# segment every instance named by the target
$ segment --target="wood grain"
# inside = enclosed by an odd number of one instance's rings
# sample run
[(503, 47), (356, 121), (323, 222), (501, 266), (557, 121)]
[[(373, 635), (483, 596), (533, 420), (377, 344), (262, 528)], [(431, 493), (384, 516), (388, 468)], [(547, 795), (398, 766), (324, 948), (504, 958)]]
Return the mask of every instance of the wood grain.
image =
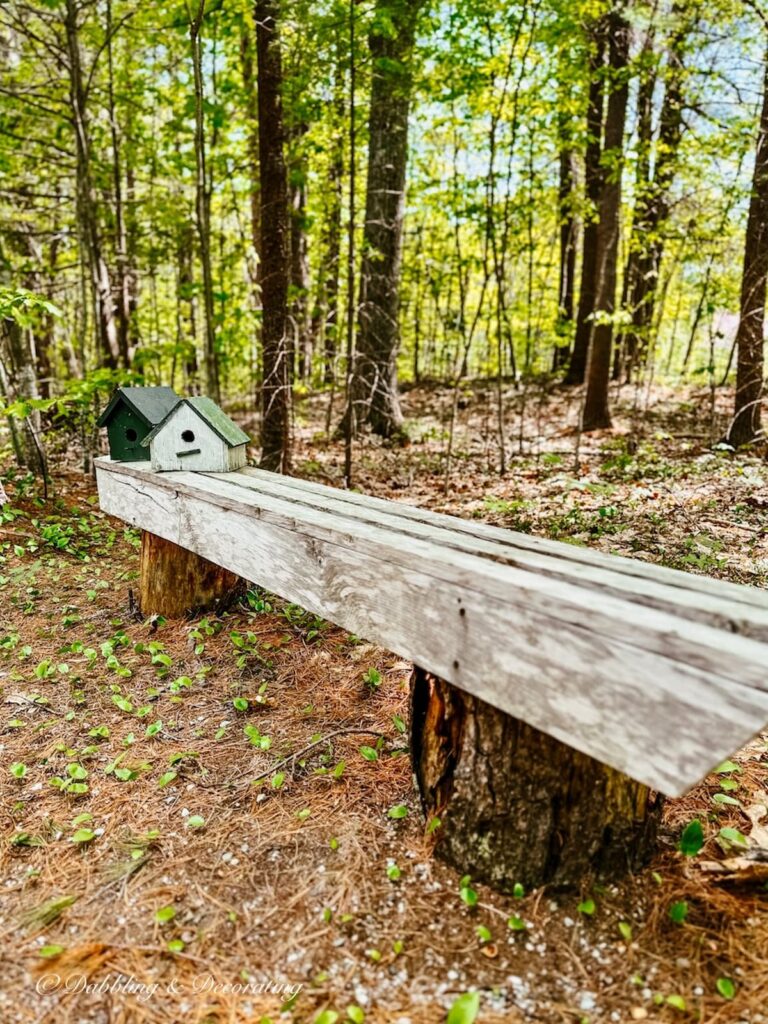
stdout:
[(102, 509), (184, 547), (364, 637), (389, 648), (496, 707), (668, 795), (681, 794), (768, 722), (768, 644), (763, 640), (768, 619), (768, 595), (668, 570), (624, 573), (631, 560), (600, 556), (563, 544), (529, 545), (531, 538), (401, 506), (339, 492), (246, 469), (233, 474), (152, 473), (146, 463), (120, 464), (98, 459), (97, 473)]

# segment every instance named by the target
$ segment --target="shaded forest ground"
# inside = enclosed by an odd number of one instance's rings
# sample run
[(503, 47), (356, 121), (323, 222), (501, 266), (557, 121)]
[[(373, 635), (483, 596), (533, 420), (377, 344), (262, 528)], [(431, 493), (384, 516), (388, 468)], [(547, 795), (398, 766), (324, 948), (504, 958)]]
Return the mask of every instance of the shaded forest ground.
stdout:
[[(646, 871), (614, 888), (587, 884), (581, 892), (503, 897), (462, 880), (430, 856), (405, 754), (408, 664), (291, 606), (256, 592), (225, 616), (173, 623), (140, 621), (130, 610), (138, 566), (137, 535), (99, 513), (94, 492), (69, 457), (46, 504), (24, 481), (5, 481), (11, 501), (0, 522), (0, 840), (0, 1011), (3, 1021), (214, 1021), (279, 1020), (346, 1020), (432, 1024), (469, 987), (482, 989), (480, 1022), (702, 1021), (711, 1024), (768, 1021), (768, 924), (765, 913), (767, 871), (740, 856), (740, 832), (768, 850), (766, 744), (760, 737), (682, 800), (669, 802), (659, 854)], [(613, 433), (582, 439), (576, 472), (573, 397), (528, 395), (519, 450), (519, 398), (508, 396), (510, 472), (498, 477), (493, 388), (477, 384), (462, 393), (453, 469), (446, 489), (443, 454), (451, 395), (446, 389), (418, 389), (403, 399), (412, 442), (398, 449), (367, 440), (356, 446), (357, 486), (364, 491), (753, 585), (768, 585), (768, 471), (761, 451), (737, 456), (710, 448), (728, 410), (728, 394), (712, 412), (708, 393), (654, 392), (641, 427), (628, 391)], [(308, 399), (297, 415), (299, 473), (338, 482), (344, 454), (323, 432), (326, 396)], [(682, 830), (696, 816), (703, 821), (706, 844), (698, 856), (684, 859), (676, 848)]]

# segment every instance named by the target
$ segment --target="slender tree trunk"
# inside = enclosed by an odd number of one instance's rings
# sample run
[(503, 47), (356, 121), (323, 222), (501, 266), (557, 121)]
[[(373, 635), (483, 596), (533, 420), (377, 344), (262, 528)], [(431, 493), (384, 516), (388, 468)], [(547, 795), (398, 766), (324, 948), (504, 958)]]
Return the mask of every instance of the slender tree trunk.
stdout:
[(582, 429), (586, 431), (609, 427), (611, 423), (608, 401), (613, 331), (612, 318), (615, 308), (620, 227), (623, 144), (628, 94), (627, 66), (629, 57), (630, 30), (623, 8), (616, 7), (609, 13), (609, 64), (612, 74), (612, 87), (608, 98), (603, 151), (603, 178), (598, 210), (597, 258), (598, 273), (595, 314), (587, 364), (587, 387), (582, 418)]
[(83, 71), (78, 17), (79, 9), (76, 0), (66, 0), (65, 16), (72, 125), (74, 129), (76, 149), (77, 211), (80, 238), (90, 279), (97, 336), (97, 349), (101, 363), (111, 367), (120, 366), (121, 354), (116, 321), (111, 277), (103, 252), (103, 243), (99, 219), (97, 193), (93, 182), (91, 161), (92, 151), (89, 120), (87, 110), (87, 92)]
[(288, 299), (290, 240), (287, 175), (284, 150), (285, 136), (282, 103), (282, 61), (278, 30), (280, 6), (278, 0), (256, 0), (254, 9), (257, 29), (257, 42), (260, 188), (262, 237), (261, 241), (262, 337), (262, 468), (288, 473), (291, 459), (291, 414), (292, 382), (289, 369), (288, 332)]
[(637, 200), (634, 213), (624, 285), (624, 305), (629, 307), (631, 326), (624, 334), (615, 367), (615, 377), (620, 377), (623, 367), (628, 380), (642, 359), (650, 342), (664, 246), (664, 232), (670, 210), (670, 194), (678, 164), (678, 152), (682, 131), (685, 70), (683, 62), (685, 44), (692, 23), (687, 13), (687, 6), (684, 2), (675, 5), (672, 13), (682, 19), (672, 37), (668, 48), (665, 87), (660, 114), (653, 175), (650, 174), (650, 153), (652, 146), (652, 116), (655, 76), (651, 76), (646, 89), (641, 91), (640, 101), (641, 119), (639, 128), (643, 157), (638, 168)]
[[(250, 216), (251, 226), (251, 243), (258, 260), (260, 249), (259, 155), (258, 120), (258, 104), (256, 82), (254, 72), (254, 56), (252, 35), (248, 26), (244, 25), (241, 37), (241, 65), (243, 84), (246, 96), (246, 109), (248, 117), (248, 145)], [(257, 281), (258, 273), (250, 275)]]
[(565, 381), (573, 386), (584, 382), (592, 324), (591, 318), (595, 309), (598, 269), (597, 253), (598, 207), (604, 173), (601, 163), (603, 120), (606, 41), (606, 20), (602, 18), (593, 23), (591, 31), (589, 69), (590, 79), (586, 122), (587, 140), (584, 162), (586, 210), (582, 236), (581, 278), (574, 344)]
[(560, 224), (559, 235), (559, 281), (557, 334), (558, 338), (553, 357), (553, 371), (557, 371), (568, 363), (571, 330), (574, 314), (574, 298), (578, 223), (574, 208), (575, 178), (575, 154), (566, 135), (566, 129), (560, 128), (563, 139), (559, 157), (559, 188), (558, 193)]
[(329, 170), (325, 225), (324, 251), (325, 256), (320, 278), (320, 307), (323, 324), (322, 337), (324, 356), (324, 383), (334, 383), (336, 371), (336, 363), (340, 334), (339, 309), (344, 162), (344, 101), (341, 86), (343, 77), (339, 68), (337, 72), (337, 86), (334, 104), (335, 121)]
[(289, 201), (291, 213), (290, 235), (291, 239), (290, 314), (293, 341), (292, 348), (294, 364), (302, 380), (309, 380), (312, 368), (312, 340), (309, 307), (310, 280), (306, 223), (307, 219), (307, 162), (302, 150), (302, 141), (308, 129), (307, 124), (300, 124), (293, 134), (294, 155), (289, 181)]
[(737, 333), (738, 360), (734, 416), (728, 432), (728, 442), (737, 447), (754, 441), (761, 432), (761, 407), (764, 389), (764, 330), (766, 295), (768, 276), (768, 51), (766, 51), (763, 87), (763, 96), (745, 241), (740, 307), (740, 318)]
[(177, 259), (180, 300), (186, 304), (186, 315), (182, 321), (181, 339), (185, 387), (192, 394), (199, 394), (200, 390), (197, 350), (197, 298), (194, 284), (193, 261), (194, 228), (188, 220), (184, 220), (178, 230)]
[(108, 80), (108, 107), (112, 152), (112, 166), (114, 197), (117, 309), (118, 343), (122, 365), (129, 365), (129, 340), (131, 313), (131, 292), (127, 253), (127, 239), (122, 181), (121, 153), (116, 111), (114, 88), (112, 2), (107, 0), (106, 8), (107, 56)]
[[(39, 394), (31, 329), (23, 327), (11, 319), (0, 320), (0, 361), (3, 365), (4, 388), (10, 401), (39, 398)], [(21, 430), (13, 430), (17, 448), (17, 459), (26, 468), (43, 477), (47, 477), (47, 466), (41, 438), (40, 411), (34, 411), (24, 417)]]
[[(652, 24), (646, 34), (640, 61), (640, 79), (637, 101), (637, 156), (635, 168), (635, 192), (636, 198), (622, 288), (622, 309), (632, 308), (640, 277), (643, 272), (642, 264), (648, 240), (645, 236), (646, 226), (642, 223), (644, 208), (651, 184), (651, 160), (653, 141), (653, 99), (656, 83), (656, 69), (654, 63), (654, 46), (655, 30)], [(624, 371), (625, 365), (632, 365), (637, 347), (637, 340), (634, 329), (620, 331), (614, 356), (613, 377), (618, 380)]]
[(214, 289), (211, 254), (211, 203), (212, 185), (207, 164), (205, 129), (205, 100), (202, 61), (202, 28), (205, 15), (205, 0), (199, 0), (199, 7), (190, 22), (190, 35), (194, 81), (195, 115), (195, 134), (194, 138), (196, 179), (196, 222), (203, 279), (203, 295), (205, 316), (204, 351), (205, 377), (208, 394), (216, 403), (220, 401), (220, 390), (219, 371), (215, 332)]
[(396, 362), (399, 344), (398, 324), (406, 166), (408, 153), (408, 118), (413, 78), (409, 69), (414, 42), (417, 17), (424, 0), (377, 0), (374, 27), (368, 41), (373, 70), (369, 116), (369, 144), (365, 218), (358, 319), (358, 332), (352, 400), (356, 405), (355, 425), (369, 424), (375, 433), (388, 437), (400, 432), (403, 421), (399, 403)]

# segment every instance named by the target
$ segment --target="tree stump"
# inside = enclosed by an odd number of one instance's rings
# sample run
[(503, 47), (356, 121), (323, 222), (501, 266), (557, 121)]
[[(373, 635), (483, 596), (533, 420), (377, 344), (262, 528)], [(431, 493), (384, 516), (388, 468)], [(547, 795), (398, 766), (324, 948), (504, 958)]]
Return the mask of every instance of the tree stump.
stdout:
[(411, 682), (411, 749), (413, 764), (427, 821), (437, 815), (441, 824), (433, 832), (436, 854), (462, 872), (505, 893), (519, 883), (529, 888), (550, 884), (556, 887), (574, 886), (587, 876), (614, 879), (641, 866), (653, 851), (664, 798), (638, 783), (415, 666)]
[(197, 611), (209, 609), (224, 610), (238, 594), (241, 582), (239, 577), (194, 553), (147, 531), (142, 531), (140, 563), (140, 608), (144, 616), (158, 614), (168, 618), (183, 618)]

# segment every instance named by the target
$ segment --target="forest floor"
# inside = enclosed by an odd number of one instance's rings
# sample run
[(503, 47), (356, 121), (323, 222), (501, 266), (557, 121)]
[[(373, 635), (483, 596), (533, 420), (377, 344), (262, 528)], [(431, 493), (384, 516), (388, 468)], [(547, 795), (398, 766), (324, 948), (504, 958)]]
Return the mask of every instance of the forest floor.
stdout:
[[(437, 1024), (462, 992), (481, 991), (480, 1023), (536, 1021), (541, 1024), (695, 1020), (707, 1024), (768, 1023), (768, 867), (739, 856), (743, 836), (768, 850), (768, 746), (760, 736), (684, 798), (668, 802), (659, 852), (647, 869), (615, 886), (504, 897), (464, 879), (432, 857), (413, 787), (404, 737), (409, 664), (298, 609), (256, 591), (228, 614), (182, 622), (140, 621), (129, 598), (138, 572), (138, 535), (99, 512), (92, 482), (63, 460), (48, 501), (10, 472), (3, 479), (10, 499), (0, 522), (0, 1020), (14, 1022), (349, 1021)], [(763, 587), (768, 586), (768, 466), (761, 451), (739, 456), (712, 447), (727, 406), (709, 408), (709, 393), (653, 391), (641, 421), (628, 391), (613, 431), (583, 439), (576, 461), (573, 400), (564, 392), (525, 396), (527, 416), (519, 427), (522, 396), (506, 396), (509, 471), (499, 477), (493, 390), (480, 384), (462, 392), (451, 476), (445, 477), (446, 420), (453, 400), (446, 389), (417, 388), (403, 398), (411, 442), (396, 448), (366, 440), (355, 449), (357, 488), (497, 524)], [(325, 396), (307, 399), (298, 415), (298, 473), (340, 483), (343, 451), (323, 434)], [(704, 823), (704, 849), (688, 858), (677, 850), (682, 829), (695, 817)]]

